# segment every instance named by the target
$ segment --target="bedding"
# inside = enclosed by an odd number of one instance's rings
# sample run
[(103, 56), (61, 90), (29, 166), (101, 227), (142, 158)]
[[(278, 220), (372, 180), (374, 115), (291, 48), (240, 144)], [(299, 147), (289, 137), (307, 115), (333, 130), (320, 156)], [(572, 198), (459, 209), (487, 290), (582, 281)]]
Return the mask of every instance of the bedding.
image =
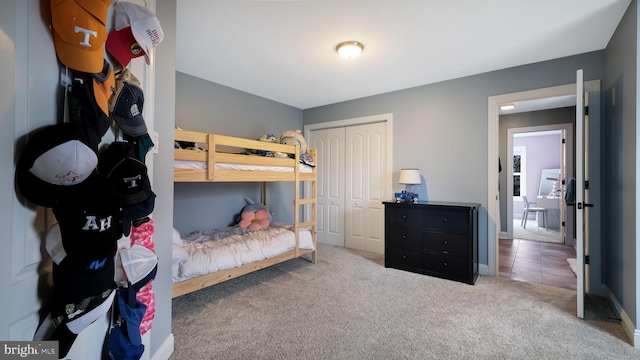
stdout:
[[(244, 164), (222, 163), (215, 163), (215, 170), (234, 170), (257, 171), (289, 172), (294, 172), (294, 167), (278, 166)], [(207, 169), (207, 163), (202, 161), (174, 160), (174, 168), (179, 169)], [(299, 167), (300, 172), (305, 173), (310, 173), (313, 171), (313, 167), (300, 162)]]
[[(181, 237), (174, 229), (172, 279), (174, 283), (186, 280), (197, 276), (233, 268), (279, 255), (295, 248), (295, 234), (289, 227), (273, 227), (263, 230), (253, 231), (236, 227), (228, 227), (219, 229), (196, 231)], [(313, 240), (309, 229), (299, 229), (299, 249), (314, 250)]]

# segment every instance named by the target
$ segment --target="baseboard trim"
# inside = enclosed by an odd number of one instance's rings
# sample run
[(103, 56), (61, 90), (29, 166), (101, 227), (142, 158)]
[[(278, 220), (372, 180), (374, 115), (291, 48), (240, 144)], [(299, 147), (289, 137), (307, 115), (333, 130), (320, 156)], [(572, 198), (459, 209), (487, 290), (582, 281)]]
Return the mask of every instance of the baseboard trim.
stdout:
[(478, 264), (479, 270), (479, 275), (491, 275), (490, 271), (489, 270), (489, 266), (486, 264)]
[(508, 239), (510, 238), (507, 232), (501, 231), (499, 233), (499, 238), (502, 239)]
[(154, 360), (168, 360), (172, 354), (174, 350), (174, 337), (171, 332), (165, 339), (162, 344), (150, 359)]
[(624, 309), (622, 307), (615, 296), (606, 285), (603, 284), (602, 286), (607, 297), (613, 305), (621, 320), (622, 326), (625, 333), (632, 343), (635, 348), (640, 348), (640, 330), (636, 329), (635, 326)]

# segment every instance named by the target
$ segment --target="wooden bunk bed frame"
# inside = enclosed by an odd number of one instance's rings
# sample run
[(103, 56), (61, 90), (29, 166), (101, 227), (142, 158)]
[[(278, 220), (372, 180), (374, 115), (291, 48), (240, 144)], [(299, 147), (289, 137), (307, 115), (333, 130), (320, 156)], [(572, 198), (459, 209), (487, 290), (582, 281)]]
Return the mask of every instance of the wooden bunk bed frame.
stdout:
[[(172, 290), (173, 298), (247, 274), (285, 261), (310, 254), (310, 262), (317, 264), (316, 220), (317, 214), (317, 170), (314, 166), (311, 172), (300, 172), (300, 146), (272, 143), (215, 134), (176, 129), (174, 135), (176, 141), (200, 144), (206, 144), (207, 151), (200, 151), (174, 148), (174, 160), (182, 160), (206, 162), (206, 169), (188, 169), (174, 168), (174, 182), (262, 182), (263, 203), (267, 206), (267, 183), (279, 181), (294, 182), (294, 219), (293, 230), (295, 234), (295, 248), (280, 255), (234, 268), (203, 275), (179, 282), (173, 283)], [(291, 167), (296, 170), (289, 172), (233, 170), (216, 169), (216, 163), (229, 163), (266, 166), (264, 165)], [(310, 228), (314, 250), (299, 249), (299, 229)], [(295, 157), (281, 158), (245, 155), (246, 149), (286, 153)], [(300, 221), (301, 207), (310, 205), (309, 216), (310, 220)], [(302, 183), (309, 183), (308, 196), (301, 196), (301, 187)], [(310, 155), (316, 160), (316, 149), (309, 149)]]

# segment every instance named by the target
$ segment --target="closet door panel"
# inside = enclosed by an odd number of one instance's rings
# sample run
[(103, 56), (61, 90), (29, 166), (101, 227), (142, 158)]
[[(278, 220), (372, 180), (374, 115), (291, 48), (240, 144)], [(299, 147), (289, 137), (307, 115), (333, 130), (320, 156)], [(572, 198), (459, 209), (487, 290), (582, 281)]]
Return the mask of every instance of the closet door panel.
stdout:
[(344, 155), (345, 149), (344, 128), (313, 130), (310, 136), (310, 144), (317, 149), (319, 154), (317, 163), (318, 169), (318, 192), (317, 196), (318, 208), (318, 224), (317, 237), (318, 241), (338, 246), (344, 246), (344, 194), (345, 164)]
[(382, 196), (384, 189), (384, 179), (386, 159), (386, 123), (374, 123), (362, 125), (346, 127), (346, 166), (347, 170), (346, 179), (346, 232), (345, 242), (348, 247), (380, 253), (384, 253), (384, 214), (382, 202)]

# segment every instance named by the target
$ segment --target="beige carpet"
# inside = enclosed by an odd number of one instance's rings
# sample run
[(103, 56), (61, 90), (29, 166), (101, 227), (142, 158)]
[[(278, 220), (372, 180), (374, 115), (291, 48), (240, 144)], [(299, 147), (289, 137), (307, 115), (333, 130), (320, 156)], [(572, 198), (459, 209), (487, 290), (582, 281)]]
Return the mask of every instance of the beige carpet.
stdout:
[(171, 360), (231, 359), (345, 359), (576, 359), (640, 359), (640, 351), (630, 344), (615, 313), (605, 300), (598, 298), (587, 298), (584, 320), (576, 318), (576, 298), (575, 291), (495, 277), (480, 276), (475, 286), (383, 267), (383, 256), (320, 244), (318, 265), (299, 259), (295, 259), (173, 300), (172, 329), (175, 340), (175, 350)]
[(538, 227), (536, 219), (529, 219), (526, 224), (526, 228), (523, 228), (521, 224), (521, 219), (513, 218), (513, 235), (514, 239), (532, 240), (536, 241), (556, 243), (562, 243), (562, 237), (559, 229), (546, 229), (543, 227)]

